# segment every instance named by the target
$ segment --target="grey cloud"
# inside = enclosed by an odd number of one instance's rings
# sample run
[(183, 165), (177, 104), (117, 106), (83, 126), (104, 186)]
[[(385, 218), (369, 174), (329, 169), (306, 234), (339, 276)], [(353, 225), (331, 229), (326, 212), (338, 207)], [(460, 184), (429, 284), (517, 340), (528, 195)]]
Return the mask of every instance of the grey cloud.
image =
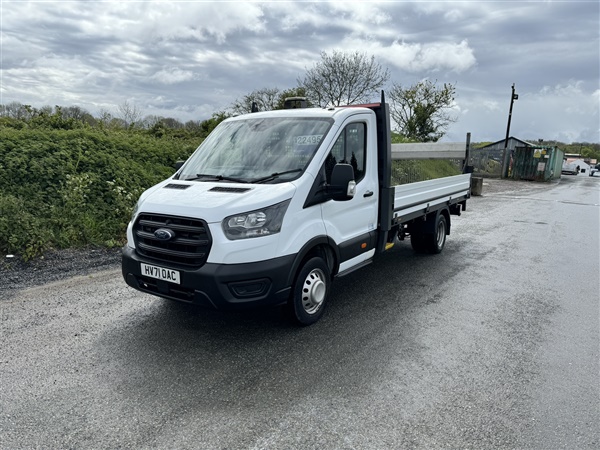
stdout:
[[(145, 109), (143, 113), (175, 117), (181, 120), (201, 120), (230, 105), (238, 97), (261, 87), (291, 88), (308, 67), (318, 61), (321, 50), (365, 51), (376, 56), (381, 64), (390, 68), (392, 81), (408, 85), (426, 77), (456, 84), (459, 120), (449, 131), (448, 140), (462, 140), (469, 130), (476, 140), (498, 140), (505, 131), (511, 83), (515, 82), (521, 99), (516, 103), (512, 134), (522, 138), (569, 136), (598, 141), (598, 102), (588, 101), (598, 88), (599, 73), (598, 34), (600, 8), (598, 2), (474, 2), (298, 3), (290, 2), (258, 3), (129, 2), (125, 3), (71, 2), (24, 2), (5, 3), (3, 7), (3, 82), (0, 103), (15, 101), (40, 106), (47, 104), (78, 105), (89, 109), (115, 107), (127, 99)], [(579, 90), (566, 95), (555, 87), (577, 85)]]

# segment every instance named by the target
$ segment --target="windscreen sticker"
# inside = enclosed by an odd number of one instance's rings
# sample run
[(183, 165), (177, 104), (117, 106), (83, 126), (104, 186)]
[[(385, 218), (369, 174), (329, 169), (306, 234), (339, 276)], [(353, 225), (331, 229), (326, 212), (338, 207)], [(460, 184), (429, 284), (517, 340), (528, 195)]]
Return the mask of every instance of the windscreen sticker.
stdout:
[(315, 145), (319, 144), (323, 136), (324, 135), (304, 135), (300, 136), (297, 136), (293, 138), (296, 145)]

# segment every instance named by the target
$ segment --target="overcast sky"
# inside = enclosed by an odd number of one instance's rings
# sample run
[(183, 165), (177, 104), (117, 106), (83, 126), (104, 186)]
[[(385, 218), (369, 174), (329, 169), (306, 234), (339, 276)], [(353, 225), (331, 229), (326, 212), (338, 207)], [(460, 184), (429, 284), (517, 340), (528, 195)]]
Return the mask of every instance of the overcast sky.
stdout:
[(0, 104), (15, 102), (41, 107), (46, 105), (79, 106), (96, 116), (104, 109), (118, 116), (118, 105), (133, 104), (145, 115), (171, 116), (182, 121), (207, 119), (215, 112), (228, 108), (237, 98), (263, 87), (286, 89), (295, 87), (299, 78), (320, 59), (320, 51), (366, 52), (391, 72), (390, 82), (409, 86), (425, 78), (456, 84), (455, 122), (443, 140), (461, 142), (470, 131), (474, 142), (502, 140), (505, 136), (513, 82), (519, 98), (514, 105), (510, 135), (526, 140), (554, 139), (569, 143), (575, 141), (600, 142), (600, 10), (599, 1), (520, 1), (314, 2), (88, 1), (1, 1), (1, 77)]

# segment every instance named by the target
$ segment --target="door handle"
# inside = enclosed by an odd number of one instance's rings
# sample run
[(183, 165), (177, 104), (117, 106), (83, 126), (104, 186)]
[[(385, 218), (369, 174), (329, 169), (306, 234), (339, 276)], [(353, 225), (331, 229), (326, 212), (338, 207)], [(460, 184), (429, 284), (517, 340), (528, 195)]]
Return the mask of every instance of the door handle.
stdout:
[(363, 196), (364, 198), (369, 197), (371, 197), (373, 195), (373, 191), (366, 191)]

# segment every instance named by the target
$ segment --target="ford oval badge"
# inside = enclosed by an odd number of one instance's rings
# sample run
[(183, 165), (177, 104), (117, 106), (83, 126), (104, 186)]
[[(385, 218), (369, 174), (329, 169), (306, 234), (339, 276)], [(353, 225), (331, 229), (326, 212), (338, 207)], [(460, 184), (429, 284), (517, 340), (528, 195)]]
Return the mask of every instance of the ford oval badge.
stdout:
[(173, 239), (175, 236), (175, 232), (169, 229), (165, 228), (159, 228), (154, 232), (154, 236), (159, 240), (163, 241), (167, 241)]

